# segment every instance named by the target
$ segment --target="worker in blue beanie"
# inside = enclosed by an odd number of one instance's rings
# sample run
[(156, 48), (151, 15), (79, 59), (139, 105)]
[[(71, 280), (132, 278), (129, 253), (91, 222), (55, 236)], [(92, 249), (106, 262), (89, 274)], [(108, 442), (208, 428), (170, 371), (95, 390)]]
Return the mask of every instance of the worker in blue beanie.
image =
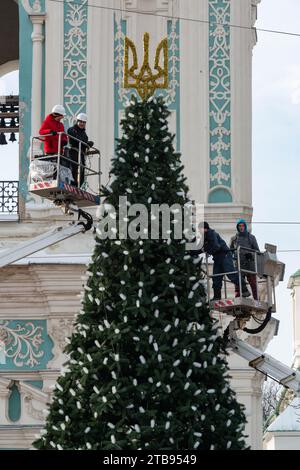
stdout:
[[(203, 227), (200, 226), (200, 230), (204, 232), (204, 239), (203, 248), (193, 253), (194, 256), (202, 252), (204, 252), (212, 256), (214, 261), (213, 270), (213, 284), (214, 296), (213, 300), (217, 300), (221, 299), (221, 294), (223, 278), (224, 274), (220, 274), (224, 272), (231, 282), (235, 284), (235, 290), (238, 296), (240, 296), (239, 281), (238, 273), (233, 273), (236, 269), (234, 266), (231, 252), (225, 241), (221, 238), (219, 234), (212, 229), (207, 222), (203, 222)], [(242, 296), (245, 297), (251, 296), (248, 290), (244, 279), (242, 279)]]
[[(249, 249), (259, 251), (259, 247), (255, 236), (251, 234), (248, 230), (247, 224), (245, 220), (241, 218), (237, 222), (236, 227), (238, 232), (231, 238), (230, 245), (230, 249), (235, 250), (240, 246), (240, 268), (249, 271), (255, 271), (254, 254), (253, 252), (249, 251)], [(256, 274), (250, 273), (242, 273), (242, 277), (245, 279), (246, 278), (250, 285), (253, 297), (256, 301), (258, 298), (257, 285), (256, 278)], [(236, 295), (238, 295), (238, 291), (236, 291)]]

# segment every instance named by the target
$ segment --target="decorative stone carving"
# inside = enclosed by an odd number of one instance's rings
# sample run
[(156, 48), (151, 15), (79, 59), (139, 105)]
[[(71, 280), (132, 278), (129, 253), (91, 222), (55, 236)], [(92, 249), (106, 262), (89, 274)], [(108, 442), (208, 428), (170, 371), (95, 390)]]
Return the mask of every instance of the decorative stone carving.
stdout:
[(37, 13), (40, 13), (42, 9), (41, 5), (40, 0), (34, 0), (32, 6), (32, 10)]
[(24, 396), (25, 409), (29, 416), (30, 416), (36, 420), (38, 420), (42, 422), (44, 422), (44, 415), (42, 411), (37, 409), (33, 406), (33, 402), (34, 398), (31, 394), (28, 394)]
[(176, 106), (176, 103), (179, 92), (180, 80), (180, 45), (179, 24), (179, 20), (169, 20), (168, 23), (169, 55), (169, 88), (164, 93), (167, 106), (172, 107)]
[(22, 0), (22, 4), (25, 10), (28, 14), (36, 13), (40, 13), (43, 9), (44, 5), (44, 1), (42, 5), (42, 3), (41, 0)]
[(87, 0), (83, 0), (79, 3), (72, 0), (66, 0), (64, 4), (65, 33), (64, 42), (64, 104), (66, 108), (69, 124), (72, 125), (75, 116), (79, 113), (85, 111), (86, 105), (87, 60), (87, 27), (88, 5)]
[(2, 326), (0, 324), (0, 342), (5, 343), (3, 344), (7, 344), (8, 338), (8, 334), (7, 329), (6, 329)]
[[(120, 18), (115, 18), (115, 22), (114, 51), (114, 72), (115, 94), (115, 100), (117, 100), (118, 111), (123, 108), (126, 101), (129, 100), (132, 90), (127, 89), (123, 87), (123, 80), (124, 58), (124, 53), (126, 30), (126, 23)], [(115, 118), (118, 120), (118, 114)]]
[(230, 8), (231, 0), (209, 0), (209, 80), (210, 134), (210, 188), (212, 189), (218, 186), (231, 188), (231, 90), (230, 67)]
[(66, 337), (67, 337), (71, 336), (73, 327), (73, 320), (69, 319), (60, 319), (58, 320), (53, 320), (51, 321), (51, 325), (49, 328), (49, 332), (51, 336), (59, 347), (61, 351), (63, 351), (66, 345)]
[(2, 425), (7, 424), (7, 425), (11, 424), (10, 420), (8, 419), (7, 406), (10, 393), (10, 387), (12, 383), (12, 381), (11, 380), (6, 378), (0, 377), (0, 411), (1, 423)]
[(53, 353), (54, 357), (48, 364), (48, 368), (60, 368), (65, 361), (67, 357), (63, 352), (66, 345), (66, 337), (71, 336), (73, 323), (73, 320), (69, 319), (62, 319), (56, 320), (48, 320), (48, 327), (49, 333), (53, 339), (54, 343)]
[(0, 337), (5, 346), (5, 356), (8, 358), (12, 358), (14, 365), (18, 367), (27, 366), (33, 367), (39, 364), (39, 359), (44, 356), (44, 352), (40, 347), (44, 341), (42, 338), (42, 326), (37, 326), (32, 322), (20, 322), (16, 324), (16, 327), (9, 326), (9, 320), (0, 320)]

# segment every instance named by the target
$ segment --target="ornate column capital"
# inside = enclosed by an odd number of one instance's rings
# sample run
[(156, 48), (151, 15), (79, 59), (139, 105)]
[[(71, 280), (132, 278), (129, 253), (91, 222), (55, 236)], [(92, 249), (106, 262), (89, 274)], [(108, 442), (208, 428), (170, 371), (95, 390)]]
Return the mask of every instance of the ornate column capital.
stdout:
[(31, 20), (33, 24), (43, 24), (45, 22), (46, 14), (47, 13), (32, 13), (28, 15)]
[(31, 35), (31, 38), (33, 42), (43, 42), (44, 40), (44, 36), (42, 30), (42, 26), (45, 22), (46, 14), (30, 14), (29, 16), (32, 22), (33, 26), (33, 31)]

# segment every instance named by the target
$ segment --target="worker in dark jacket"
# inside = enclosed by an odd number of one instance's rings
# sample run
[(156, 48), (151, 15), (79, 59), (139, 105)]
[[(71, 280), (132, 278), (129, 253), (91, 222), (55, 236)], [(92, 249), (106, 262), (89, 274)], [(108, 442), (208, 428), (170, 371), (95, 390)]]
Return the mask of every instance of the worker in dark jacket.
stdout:
[[(198, 252), (203, 252), (213, 256), (214, 263), (213, 268), (213, 284), (214, 296), (213, 300), (221, 299), (221, 294), (223, 278), (224, 274), (220, 273), (225, 273), (231, 282), (235, 284), (236, 293), (240, 296), (239, 281), (238, 273), (230, 274), (237, 269), (234, 266), (231, 252), (225, 241), (221, 238), (219, 234), (209, 227), (208, 223), (204, 221), (203, 227), (204, 237), (204, 241), (202, 250), (198, 250)], [(250, 294), (246, 286), (244, 278), (242, 281), (242, 297), (248, 297)], [(197, 252), (194, 250), (194, 256)]]
[[(87, 115), (84, 113), (79, 113), (76, 119), (76, 124), (68, 129), (69, 141), (70, 146), (69, 153), (69, 158), (76, 164), (72, 164), (72, 174), (75, 182), (78, 186), (78, 174), (80, 173), (79, 186), (83, 185), (84, 179), (85, 154), (88, 149), (94, 145), (93, 141), (89, 141), (86, 131)], [(80, 172), (79, 171), (79, 165), (75, 163), (79, 163), (84, 166), (80, 166)], [(80, 146), (80, 159), (79, 156), (79, 144)], [(70, 138), (74, 137), (75, 139)]]
[[(255, 236), (248, 232), (247, 224), (244, 219), (239, 219), (236, 226), (237, 230), (236, 235), (231, 238), (230, 245), (230, 249), (235, 250), (240, 246), (240, 268), (249, 271), (255, 271), (254, 253), (250, 251), (246, 251), (249, 249), (259, 251), (259, 247)], [(248, 273), (242, 273), (243, 277), (247, 279), (251, 287), (253, 297), (256, 301), (258, 298), (256, 277), (256, 274)]]
[[(59, 136), (58, 133), (61, 132), (65, 132), (64, 126), (62, 122), (61, 122), (65, 115), (65, 110), (63, 106), (59, 105), (55, 105), (52, 109), (51, 113), (46, 117), (41, 126), (39, 133), (41, 135), (45, 135), (44, 144), (44, 148), (45, 154), (50, 155), (57, 155), (58, 151)], [(61, 145), (60, 152), (63, 153), (64, 146), (67, 144), (67, 137), (65, 134), (61, 134)], [(48, 158), (52, 161), (57, 161), (57, 159)]]

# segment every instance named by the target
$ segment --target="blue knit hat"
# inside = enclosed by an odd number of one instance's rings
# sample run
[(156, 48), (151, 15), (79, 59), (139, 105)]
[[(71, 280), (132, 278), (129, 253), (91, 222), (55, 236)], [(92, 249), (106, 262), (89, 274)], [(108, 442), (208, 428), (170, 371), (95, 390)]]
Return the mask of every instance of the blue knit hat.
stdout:
[(238, 220), (237, 223), (236, 227), (238, 232), (239, 232), (239, 228), (238, 225), (240, 224), (244, 224), (245, 228), (245, 231), (248, 231), (247, 222), (243, 219), (242, 218)]

